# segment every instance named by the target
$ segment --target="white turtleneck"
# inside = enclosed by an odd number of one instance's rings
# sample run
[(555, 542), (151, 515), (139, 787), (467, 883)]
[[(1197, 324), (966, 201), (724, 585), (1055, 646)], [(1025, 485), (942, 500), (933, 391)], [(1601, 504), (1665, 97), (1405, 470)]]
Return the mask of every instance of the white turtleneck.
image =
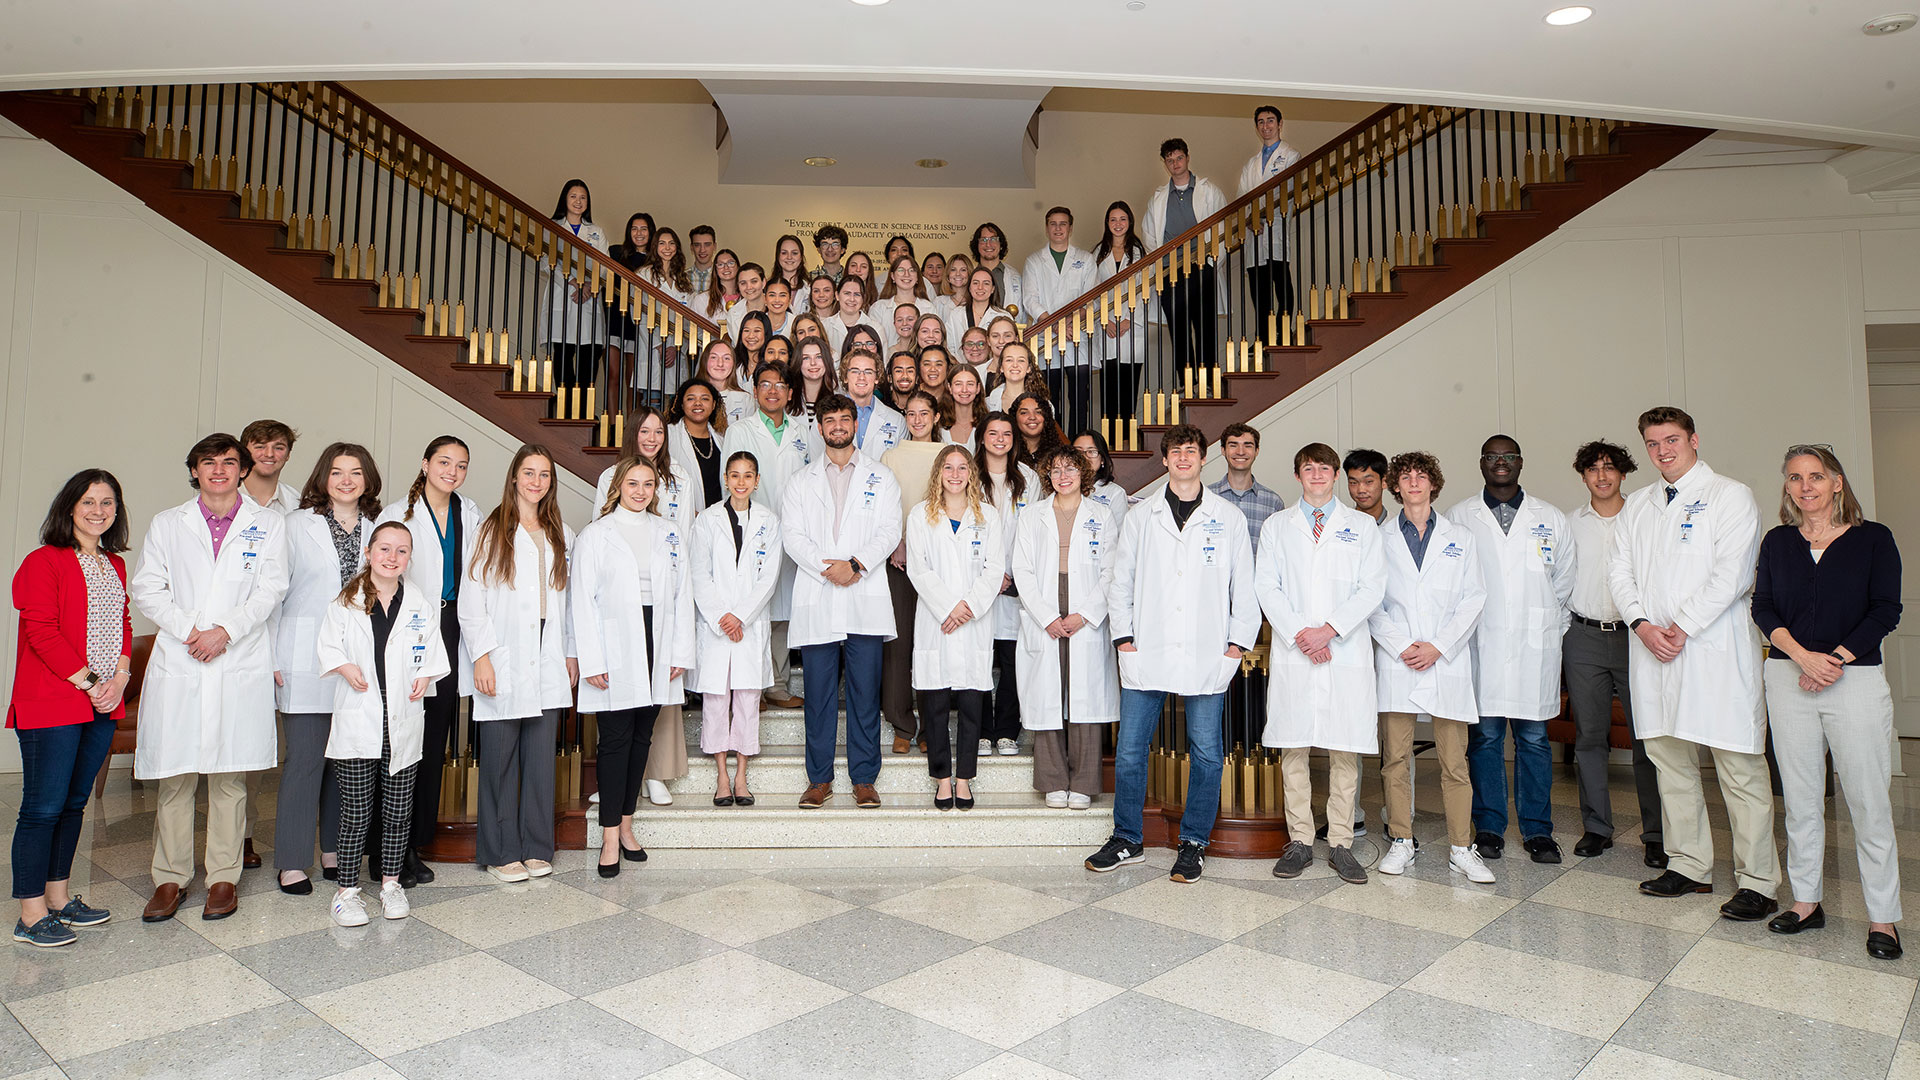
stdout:
[[(659, 524), (659, 518), (644, 512), (634, 512), (621, 505), (617, 505), (611, 514), (616, 529), (632, 551), (637, 572), (640, 595), (643, 603), (649, 605), (653, 602), (650, 567), (652, 542), (652, 529)], [(643, 519), (654, 517), (651, 521)]]

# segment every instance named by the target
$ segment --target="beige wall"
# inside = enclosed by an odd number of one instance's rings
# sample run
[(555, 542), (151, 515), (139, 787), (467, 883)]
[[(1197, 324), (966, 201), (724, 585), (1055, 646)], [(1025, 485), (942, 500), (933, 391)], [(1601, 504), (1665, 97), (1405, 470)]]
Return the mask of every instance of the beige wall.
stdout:
[[(1072, 207), (1077, 219), (1076, 241), (1087, 247), (1098, 239), (1101, 218), (1110, 201), (1125, 199), (1141, 214), (1149, 190), (1166, 179), (1156, 151), (1161, 140), (1178, 135), (1190, 143), (1195, 173), (1211, 178), (1233, 197), (1239, 170), (1259, 145), (1250, 125), (1256, 97), (1055, 90), (1043, 104), (1033, 189), (784, 187), (720, 184), (715, 109), (696, 84), (537, 80), (528, 82), (355, 83), (353, 88), (440, 147), (543, 212), (554, 205), (561, 184), (576, 176), (586, 179), (593, 194), (595, 219), (614, 241), (631, 212), (644, 211), (684, 234), (698, 223), (714, 225), (721, 246), (734, 249), (744, 260), (770, 264), (775, 240), (796, 222), (878, 221), (959, 226), (937, 250), (961, 251), (975, 224), (992, 219), (1006, 231), (1017, 263), (1044, 243), (1043, 212), (1055, 204)], [(1288, 120), (1283, 137), (1305, 153), (1378, 109), (1376, 104), (1276, 99)], [(852, 245), (878, 255), (885, 236)], [(916, 240), (916, 250), (924, 256), (930, 242)]]
[(1523, 486), (1562, 507), (1576, 506), (1585, 493), (1570, 465), (1579, 443), (1602, 436), (1634, 450), (1642, 468), (1628, 480), (1629, 490), (1650, 481), (1634, 421), (1653, 404), (1678, 404), (1696, 416), (1704, 460), (1754, 487), (1764, 509), (1777, 504), (1779, 454), (1793, 441), (1833, 444), (1871, 514), (1874, 468), (1916, 469), (1920, 462), (1876, 462), (1868, 415), (1865, 325), (1903, 309), (1920, 309), (1920, 206), (1849, 195), (1832, 169), (1809, 165), (1655, 171), (1257, 419), (1265, 448), (1256, 473), (1291, 502), (1299, 490), (1290, 475), (1291, 454), (1307, 441), (1325, 441), (1343, 451), (1365, 445), (1389, 454), (1420, 447), (1438, 454), (1447, 477), (1443, 507), (1477, 491), (1479, 442), (1496, 431), (1514, 435), (1526, 453)]

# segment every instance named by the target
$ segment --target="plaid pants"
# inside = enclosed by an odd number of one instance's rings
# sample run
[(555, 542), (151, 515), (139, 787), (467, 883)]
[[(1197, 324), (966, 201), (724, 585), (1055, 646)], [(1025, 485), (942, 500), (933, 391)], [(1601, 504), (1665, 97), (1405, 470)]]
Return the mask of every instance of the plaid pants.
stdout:
[(359, 885), (361, 858), (372, 813), (376, 787), (380, 794), (382, 822), (378, 872), (371, 877), (399, 876), (408, 844), (414, 786), (418, 768), (417, 762), (377, 783), (380, 774), (386, 771), (391, 755), (389, 736), (383, 731), (382, 756), (378, 759), (342, 759), (334, 762), (339, 789), (341, 819), (338, 840), (339, 867), (337, 884), (341, 888), (351, 888)]

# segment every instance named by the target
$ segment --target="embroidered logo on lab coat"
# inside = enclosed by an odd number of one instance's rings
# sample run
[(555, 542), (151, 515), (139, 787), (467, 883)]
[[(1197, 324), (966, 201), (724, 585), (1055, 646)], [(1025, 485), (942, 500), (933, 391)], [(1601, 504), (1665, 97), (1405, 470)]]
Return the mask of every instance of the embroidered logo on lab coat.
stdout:
[(1441, 553), (1443, 556), (1457, 559), (1463, 557), (1464, 551), (1457, 543), (1449, 542)]
[(424, 630), (428, 624), (428, 620), (424, 613), (415, 611), (408, 619), (405, 628), (408, 632), (418, 633)]
[(1350, 526), (1341, 529), (1333, 534), (1335, 539), (1347, 544), (1352, 544), (1357, 542), (1358, 536)]

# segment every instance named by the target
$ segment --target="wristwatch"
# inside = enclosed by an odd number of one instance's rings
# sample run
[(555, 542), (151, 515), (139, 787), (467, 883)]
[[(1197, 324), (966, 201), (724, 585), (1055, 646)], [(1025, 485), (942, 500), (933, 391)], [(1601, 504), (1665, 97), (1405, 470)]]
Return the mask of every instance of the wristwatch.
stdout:
[(1632, 630), (1637, 630), (1638, 626), (1648, 621), (1645, 617), (1634, 619), (1630, 624), (1628, 629)]
[(101, 682), (101, 677), (90, 669), (86, 671), (86, 681), (77, 687), (83, 692), (89, 692)]
[(866, 569), (857, 558), (850, 557), (848, 560), (849, 565), (854, 569), (857, 574), (865, 575)]

